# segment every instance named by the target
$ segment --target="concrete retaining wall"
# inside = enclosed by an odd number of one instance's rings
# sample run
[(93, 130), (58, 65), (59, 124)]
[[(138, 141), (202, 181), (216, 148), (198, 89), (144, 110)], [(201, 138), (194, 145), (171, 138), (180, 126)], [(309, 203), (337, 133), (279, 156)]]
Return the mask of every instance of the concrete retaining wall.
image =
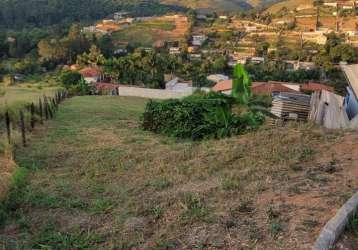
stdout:
[(327, 250), (332, 249), (335, 243), (344, 231), (349, 221), (349, 218), (358, 207), (358, 192), (356, 192), (338, 211), (334, 217), (328, 222), (322, 230), (314, 245), (313, 250)]
[(191, 95), (193, 92), (193, 90), (183, 91), (164, 90), (162, 89), (151, 89), (147, 88), (131, 87), (121, 86), (117, 89), (119, 90), (118, 92), (119, 96), (126, 96), (139, 97), (155, 99), (173, 99), (182, 98)]

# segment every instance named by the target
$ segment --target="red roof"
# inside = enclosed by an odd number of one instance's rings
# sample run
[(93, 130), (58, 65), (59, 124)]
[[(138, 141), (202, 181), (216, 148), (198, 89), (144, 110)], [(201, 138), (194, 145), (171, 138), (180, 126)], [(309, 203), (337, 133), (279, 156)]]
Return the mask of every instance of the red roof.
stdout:
[(252, 91), (253, 93), (258, 95), (263, 94), (270, 95), (274, 92), (284, 92), (299, 93), (299, 92), (280, 83), (269, 83), (263, 82), (265, 83), (253, 83), (252, 86)]
[(213, 91), (218, 92), (227, 91), (232, 89), (232, 80), (223, 80), (225, 81), (221, 81), (216, 84), (212, 89)]
[(302, 84), (300, 89), (302, 90), (300, 91), (313, 91), (311, 92), (325, 90), (330, 92), (334, 92), (334, 91), (333, 87), (328, 86), (323, 84), (317, 83), (305, 83), (307, 84)]
[(104, 83), (100, 82), (102, 83), (96, 83), (96, 89), (99, 90), (112, 90), (117, 88), (121, 85), (110, 83)]
[[(283, 85), (285, 83), (257, 82), (253, 82), (252, 85), (252, 92), (255, 94), (266, 94), (270, 95), (273, 92), (293, 92), (298, 93), (298, 91), (296, 91)], [(216, 92), (230, 91), (232, 88), (232, 80), (227, 80), (219, 82), (211, 89)]]
[(85, 77), (98, 77), (101, 73), (100, 69), (99, 68), (91, 67), (86, 67), (79, 71), (82, 76)]

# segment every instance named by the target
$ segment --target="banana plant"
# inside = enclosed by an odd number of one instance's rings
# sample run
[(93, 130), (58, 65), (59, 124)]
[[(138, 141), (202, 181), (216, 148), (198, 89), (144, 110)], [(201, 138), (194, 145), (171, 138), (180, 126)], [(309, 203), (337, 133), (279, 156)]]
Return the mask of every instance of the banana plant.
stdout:
[(250, 99), (252, 95), (251, 88), (251, 81), (248, 75), (242, 64), (237, 64), (234, 69), (233, 85), (231, 94), (233, 98), (235, 98), (238, 104), (244, 105), (248, 105)]

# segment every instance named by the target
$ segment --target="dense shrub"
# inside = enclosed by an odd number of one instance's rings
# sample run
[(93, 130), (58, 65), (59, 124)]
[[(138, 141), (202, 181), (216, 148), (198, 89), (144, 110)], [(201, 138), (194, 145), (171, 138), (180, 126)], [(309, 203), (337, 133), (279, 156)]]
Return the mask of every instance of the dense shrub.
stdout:
[(226, 96), (222, 94), (211, 93), (206, 95), (194, 95), (180, 100), (150, 101), (147, 105), (143, 117), (143, 128), (147, 130), (179, 138), (190, 138), (194, 140), (198, 140), (208, 138), (220, 138), (236, 134), (242, 133), (248, 130), (256, 128), (264, 122), (264, 117), (261, 113), (257, 112), (246, 111), (242, 112), (238, 115), (232, 112), (232, 108), (235, 101), (232, 97)]

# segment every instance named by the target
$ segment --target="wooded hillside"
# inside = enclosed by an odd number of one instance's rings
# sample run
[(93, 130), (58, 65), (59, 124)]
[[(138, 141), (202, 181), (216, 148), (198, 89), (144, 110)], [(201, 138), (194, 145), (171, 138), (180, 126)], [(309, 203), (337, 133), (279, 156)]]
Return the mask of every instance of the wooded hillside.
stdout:
[(184, 10), (186, 9), (165, 5), (160, 3), (156, 0), (78, 0), (50, 0), (46, 1), (38, 0), (29, 0), (25, 1), (21, 0), (0, 0), (0, 25), (6, 28), (17, 28), (46, 26), (55, 24), (64, 23), (93, 20), (101, 18), (113, 13), (113, 12), (123, 10), (131, 12), (132, 15), (136, 16), (159, 15), (172, 10)]

